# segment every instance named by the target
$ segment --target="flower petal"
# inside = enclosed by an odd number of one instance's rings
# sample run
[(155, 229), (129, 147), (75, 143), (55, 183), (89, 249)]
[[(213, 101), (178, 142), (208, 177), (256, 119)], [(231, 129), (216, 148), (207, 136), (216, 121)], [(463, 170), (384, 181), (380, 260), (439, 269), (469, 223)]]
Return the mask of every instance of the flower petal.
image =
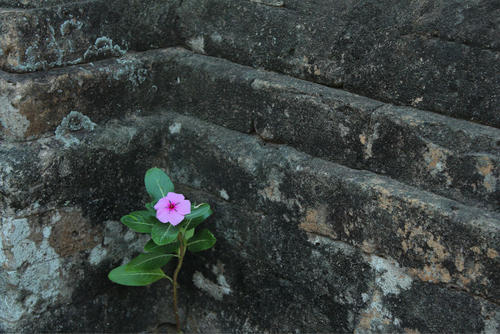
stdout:
[(184, 219), (184, 215), (182, 215), (172, 210), (169, 215), (169, 221), (173, 226), (177, 225)]
[(183, 200), (177, 204), (175, 210), (176, 208), (177, 213), (184, 215), (189, 214), (191, 211), (191, 204), (189, 200)]
[(169, 200), (173, 203), (178, 203), (186, 199), (185, 198), (182, 194), (180, 194), (172, 192), (169, 192), (165, 198)]
[[(156, 213), (156, 217), (160, 222), (165, 223), (169, 222), (170, 220), (171, 215), (171, 211), (166, 208), (159, 208)], [(173, 211), (172, 211), (172, 212), (176, 213)]]
[(167, 197), (164, 197), (159, 200), (158, 201), (154, 206), (155, 210), (159, 210), (163, 208), (168, 207), (169, 203), (169, 201)]
[[(189, 200), (185, 200), (184, 195), (172, 192), (169, 192), (166, 196), (162, 198), (156, 203), (154, 207), (157, 211), (156, 215), (157, 219), (164, 223), (170, 222), (173, 225), (177, 225), (184, 219), (184, 215), (191, 213), (191, 204)], [(175, 208), (171, 208), (171, 204), (175, 205)]]

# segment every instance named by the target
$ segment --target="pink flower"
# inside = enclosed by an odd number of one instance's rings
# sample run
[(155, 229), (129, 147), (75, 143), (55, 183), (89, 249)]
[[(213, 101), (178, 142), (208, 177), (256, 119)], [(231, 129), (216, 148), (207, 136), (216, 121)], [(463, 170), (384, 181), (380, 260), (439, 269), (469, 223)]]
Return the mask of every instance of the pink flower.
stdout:
[(185, 198), (182, 194), (178, 194), (170, 191), (167, 195), (159, 200), (154, 207), (156, 211), (156, 217), (160, 222), (165, 223), (169, 222), (174, 226), (178, 224), (183, 220), (185, 215), (189, 214), (191, 211), (191, 204), (189, 200), (185, 200)]

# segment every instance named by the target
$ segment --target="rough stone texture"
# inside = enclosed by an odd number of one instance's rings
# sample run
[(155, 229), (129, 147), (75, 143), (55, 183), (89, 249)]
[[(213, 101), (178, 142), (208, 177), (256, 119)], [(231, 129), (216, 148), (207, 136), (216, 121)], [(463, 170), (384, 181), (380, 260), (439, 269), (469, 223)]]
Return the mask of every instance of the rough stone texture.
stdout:
[[(146, 195), (142, 185), (144, 172), (153, 165), (166, 169), (176, 183), (176, 189), (195, 202), (209, 201), (216, 213), (207, 221), (219, 241), (213, 250), (189, 257), (181, 277), (181, 316), (185, 332), (275, 333), (280, 332), (500, 333), (500, 188), (499, 76), (499, 4), (494, 1), (361, 1), (287, 0), (63, 1), (0, 1), (0, 137), (0, 332), (171, 332), (173, 321), (168, 283), (142, 288), (121, 287), (106, 280), (109, 270), (139, 253), (148, 238), (126, 230), (117, 220), (123, 214), (140, 208)], [(187, 45), (193, 52), (165, 46)]]
[[(500, 130), (409, 108), (397, 107), (338, 90), (276, 74), (251, 69), (214, 58), (187, 54), (176, 50), (179, 54), (163, 66), (164, 89), (170, 98), (163, 104), (174, 110), (190, 114), (214, 123), (236, 130), (249, 133), (256, 132), (264, 141), (290, 145), (310, 154), (354, 168), (370, 170), (463, 202), (499, 209), (500, 187)], [(156, 73), (163, 71), (157, 67)], [(193, 96), (192, 91), (200, 92)]]
[(384, 101), (416, 107), (500, 127), (498, 108), (500, 101), (500, 64), (499, 60), (500, 42), (500, 4), (496, 0), (466, 1), (447, 0), (437, 1), (398, 1), (388, 0), (373, 2), (360, 1), (286, 0), (281, 8), (245, 0), (185, 0), (179, 10), (181, 35), (195, 51), (229, 59), (236, 62), (282, 72)]
[[(1, 149), (0, 206), (2, 218), (0, 289), (4, 298), (0, 306), (0, 329), (9, 332), (71, 331), (90, 332), (113, 331), (142, 331), (151, 325), (172, 320), (162, 304), (152, 304), (151, 301), (166, 295), (166, 286), (160, 283), (151, 288), (130, 290), (113, 284), (107, 280), (107, 273), (123, 259), (131, 258), (141, 249), (147, 240), (129, 231), (118, 222), (108, 219), (116, 219), (145, 199), (140, 181), (146, 169), (157, 162), (146, 159), (145, 146), (116, 140), (128, 131), (131, 136), (134, 130), (122, 128), (122, 132), (111, 131), (99, 140), (103, 147), (89, 147), (75, 138), (95, 131), (83, 130), (71, 133), (71, 138), (54, 137), (41, 141), (15, 144), (3, 144)], [(82, 167), (81, 161), (92, 161), (92, 165)], [(145, 309), (152, 313), (147, 317), (142, 317)], [(80, 170), (86, 177), (76, 174)], [(163, 303), (170, 306), (168, 298)], [(143, 160), (144, 164), (135, 162)]]
[(7, 71), (25, 72), (119, 55), (128, 50), (142, 50), (167, 46), (182, 42), (197, 52), (223, 57), (239, 63), (281, 72), (388, 102), (416, 107), (499, 127), (500, 77), (499, 52), (500, 6), (496, 0), (466, 1), (446, 0), (438, 1), (400, 1), (386, 0), (373, 3), (358, 1), (331, 2), (323, 0), (254, 1), (244, 0), (163, 1), (116, 0), (108, 1), (95, 0), (75, 3), (62, 3), (59, 7), (0, 10), (1, 31), (0, 36), (0, 67)]
[[(72, 3), (62, 6), (56, 11), (52, 8), (28, 9), (30, 10), (14, 9), (0, 11), (1, 32), (0, 47), (0, 65), (4, 70), (18, 72), (26, 72), (40, 70), (62, 65), (75, 64), (100, 58), (125, 54), (127, 47), (123, 41), (119, 40), (113, 25), (120, 16), (116, 13), (111, 13), (106, 1), (85, 2)], [(105, 25), (105, 20), (109, 22)]]
[[(136, 314), (147, 301), (165, 295), (164, 285), (141, 289), (118, 287), (106, 282), (105, 274), (122, 255), (137, 252), (146, 240), (125, 232), (118, 222), (107, 221), (134, 207), (145, 195), (140, 181), (147, 166), (156, 164), (167, 168), (175, 181), (190, 186), (181, 190), (197, 201), (207, 200), (214, 205), (216, 215), (206, 224), (212, 224), (219, 241), (215, 251), (191, 257), (181, 282), (188, 310), (186, 328), (196, 332), (212, 330), (237, 332), (274, 331), (402, 331), (406, 329), (439, 332), (445, 327), (452, 331), (480, 331), (498, 326), (494, 319), (498, 309), (498, 215), (477, 210), (368, 172), (350, 169), (306, 155), (286, 146), (267, 144), (254, 135), (246, 135), (173, 113), (159, 113), (154, 116), (135, 118), (74, 134), (79, 140), (69, 145), (54, 137), (27, 143), (2, 144), (1, 182), (2, 210), (10, 215), (2, 220), (2, 244), (4, 291), (10, 302), (7, 314), (18, 328), (5, 321), (4, 329), (99, 331), (108, 328), (119, 331), (132, 322), (137, 330), (172, 322), (155, 303), (154, 317), (135, 322)], [(36, 286), (28, 286), (22, 297), (10, 284), (29, 281), (29, 275), (42, 276)], [(94, 162), (81, 177), (81, 159)], [(69, 321), (82, 309), (85, 321)], [(117, 203), (115, 194), (130, 194)], [(146, 153), (149, 147), (157, 147), (164, 142), (161, 149)], [(436, 317), (433, 309), (447, 309)], [(82, 274), (89, 279), (74, 278)]]
[[(112, 264), (118, 265), (125, 256), (129, 258), (142, 249), (146, 239), (129, 232), (117, 221), (107, 221), (101, 224), (93, 224), (82, 216), (81, 211), (77, 208), (51, 209), (41, 206), (24, 211), (31, 216), (14, 219), (2, 219), (3, 261), (1, 289), (3, 299), (1, 307), (0, 328), (7, 332), (27, 332), (54, 331), (61, 332), (142, 331), (153, 323), (169, 320), (161, 305), (152, 305), (150, 301), (158, 296), (164, 295), (168, 287), (161, 283), (151, 288), (139, 289), (124, 292), (126, 288), (115, 285), (105, 279)], [(143, 313), (146, 308), (152, 313), (148, 318), (136, 316)]]
[(161, 79), (152, 70), (154, 63), (159, 61), (168, 62), (169, 58), (162, 51), (151, 58), (148, 53), (144, 55), (129, 54), (117, 59), (104, 60), (95, 63), (56, 69), (41, 73), (25, 74), (0, 73), (0, 88), (3, 95), (4, 106), (0, 111), (1, 133), (4, 140), (30, 140), (53, 134), (63, 119), (72, 111), (77, 111), (98, 123), (129, 114), (140, 114), (144, 109), (150, 107), (164, 95), (164, 91), (158, 91), (157, 83), (161, 83)]
[(21, 74), (0, 73), (0, 86), (3, 92), (6, 107), (0, 114), (0, 121), (4, 139), (29, 140), (42, 136), (52, 135), (63, 119), (72, 111), (77, 111), (94, 122), (100, 123), (129, 114), (140, 114), (160, 105), (236, 130), (248, 133), (255, 132), (265, 141), (290, 145), (310, 154), (354, 168), (370, 170), (466, 203), (499, 209), (500, 185), (500, 130), (409, 108), (397, 107), (345, 92), (285, 76), (257, 70), (219, 59), (195, 54), (182, 49), (162, 49), (143, 53), (132, 53), (120, 58), (27, 75)]
[(77, 2), (74, 0), (0, 0), (0, 7), (12, 7), (27, 8), (46, 7), (63, 4), (66, 3)]
[[(364, 171), (351, 170), (344, 167), (305, 155), (283, 146), (261, 148), (256, 138), (239, 136), (217, 129), (198, 129), (190, 131), (182, 122), (181, 131), (176, 135), (179, 141), (168, 154), (172, 175), (181, 182), (192, 184), (200, 183), (199, 187), (215, 193), (223, 189), (233, 201), (241, 200), (242, 204), (251, 205), (263, 213), (284, 211), (281, 219), (295, 221), (302, 230), (323, 235), (352, 244), (369, 253), (383, 254), (395, 258), (423, 280), (453, 284), (489, 297), (498, 301), (499, 281), (497, 266), (500, 258), (488, 256), (488, 249), (497, 249), (499, 240), (497, 235), (499, 215), (471, 208), (435, 195), (417, 190), (387, 178)], [(239, 176), (237, 183), (219, 171), (232, 171)], [(185, 152), (196, 152), (188, 162)], [(197, 166), (194, 175), (186, 166)], [(462, 267), (462, 261), (473, 266), (466, 269)], [(474, 252), (475, 246), (483, 250), (478, 253)], [(460, 235), (468, 235), (468, 240), (464, 240)], [(475, 265), (482, 270), (474, 271)]]
[(109, 1), (95, 0), (93, 1), (73, 2), (54, 7), (27, 9), (0, 9), (0, 69), (11, 72), (29, 72), (67, 65), (85, 63), (95, 60), (122, 55), (128, 50), (141, 50), (176, 44), (175, 32), (172, 25), (176, 17), (171, 8), (177, 1), (150, 0), (145, 4), (138, 0), (117, 0)]

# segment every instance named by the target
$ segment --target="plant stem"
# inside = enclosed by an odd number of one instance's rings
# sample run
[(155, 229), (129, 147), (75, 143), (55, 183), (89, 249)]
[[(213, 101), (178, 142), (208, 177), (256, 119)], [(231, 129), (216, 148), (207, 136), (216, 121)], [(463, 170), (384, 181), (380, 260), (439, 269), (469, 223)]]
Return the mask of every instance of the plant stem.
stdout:
[(184, 256), (186, 251), (184, 243), (184, 238), (181, 232), (178, 234), (179, 246), (179, 255), (178, 264), (175, 270), (173, 278), (173, 305), (176, 321), (176, 329), (178, 333), (181, 333), (180, 319), (178, 310), (177, 289), (177, 285), (178, 285), (177, 281), (178, 275), (182, 266)]

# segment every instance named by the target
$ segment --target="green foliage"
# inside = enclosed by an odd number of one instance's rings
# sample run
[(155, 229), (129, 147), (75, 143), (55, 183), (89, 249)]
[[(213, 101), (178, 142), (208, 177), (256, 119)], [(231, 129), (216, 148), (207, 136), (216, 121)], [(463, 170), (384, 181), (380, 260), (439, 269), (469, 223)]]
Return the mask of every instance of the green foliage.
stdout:
[(197, 252), (206, 250), (214, 246), (216, 242), (216, 240), (212, 233), (207, 229), (204, 229), (199, 232), (192, 238), (189, 241), (188, 246), (188, 250), (192, 252)]
[(153, 168), (146, 172), (145, 179), (146, 190), (151, 197), (152, 201), (145, 204), (146, 210), (136, 211), (122, 217), (121, 222), (134, 231), (141, 233), (149, 233), (151, 238), (144, 247), (145, 254), (140, 254), (126, 265), (119, 266), (111, 271), (108, 276), (110, 280), (121, 285), (134, 286), (145, 286), (165, 277), (174, 283), (174, 291), (177, 282), (166, 275), (161, 269), (173, 258), (180, 258), (176, 271), (177, 275), (187, 248), (190, 252), (199, 252), (213, 247), (216, 241), (215, 237), (206, 228), (196, 233), (195, 228), (209, 217), (213, 212), (208, 204), (191, 205), (191, 213), (185, 216), (181, 223), (176, 226), (169, 223), (162, 223), (156, 217), (155, 203), (169, 193), (174, 191), (174, 186), (169, 177), (161, 169)]
[(163, 271), (159, 268), (146, 270), (147, 269), (139, 269), (125, 265), (114, 269), (109, 273), (108, 278), (112, 281), (119, 284), (129, 286), (143, 286), (148, 285), (161, 279), (166, 277)]
[(155, 252), (164, 253), (175, 254), (177, 253), (179, 248), (179, 242), (171, 243), (163, 246), (157, 245), (151, 238), (144, 247), (144, 251), (151, 253)]
[(156, 215), (156, 210), (154, 208), (154, 203), (152, 202), (148, 203), (146, 203), (145, 206), (148, 211), (154, 216)]
[(184, 235), (184, 240), (187, 241), (193, 237), (195, 232), (195, 229), (193, 228), (191, 229), (186, 231), (186, 233)]
[(213, 212), (208, 204), (204, 203), (196, 206), (191, 206), (191, 213), (185, 216), (183, 222), (181, 222), (180, 227), (187, 229), (192, 229), (196, 227), (210, 216)]
[(155, 253), (149, 253), (145, 254), (141, 254), (132, 260), (127, 264), (128, 267), (139, 270), (148, 270), (160, 268), (167, 264), (175, 255), (171, 254)]
[(141, 210), (143, 211), (136, 211), (124, 216), (120, 220), (121, 222), (133, 230), (140, 233), (151, 233), (153, 227), (157, 221), (154, 215), (149, 211)]
[(177, 238), (179, 231), (177, 227), (172, 225), (168, 223), (163, 223), (159, 222), (154, 225), (151, 231), (151, 235), (154, 242), (158, 245), (165, 245), (175, 241)]
[(145, 178), (145, 182), (146, 190), (153, 200), (154, 204), (160, 199), (166, 196), (168, 192), (174, 192), (174, 186), (169, 177), (161, 169), (157, 168), (150, 168), (146, 173)]

